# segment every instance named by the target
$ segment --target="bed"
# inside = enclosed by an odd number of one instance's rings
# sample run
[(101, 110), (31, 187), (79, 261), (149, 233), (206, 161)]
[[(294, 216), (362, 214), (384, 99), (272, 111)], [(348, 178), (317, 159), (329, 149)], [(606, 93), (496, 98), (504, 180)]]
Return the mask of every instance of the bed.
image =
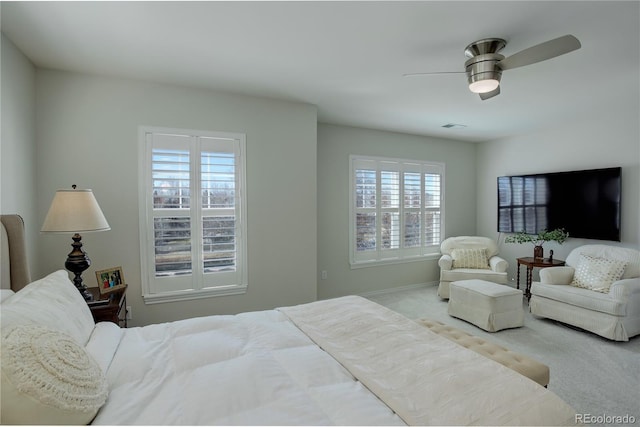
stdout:
[(94, 324), (89, 310), (65, 272), (61, 270), (33, 282), (17, 292), (2, 291), (2, 423), (128, 425), (565, 425), (575, 424), (575, 411), (554, 393), (518, 373), (447, 340), (415, 322), (363, 298), (351, 296), (278, 309), (224, 316), (211, 316), (125, 329), (108, 322)]

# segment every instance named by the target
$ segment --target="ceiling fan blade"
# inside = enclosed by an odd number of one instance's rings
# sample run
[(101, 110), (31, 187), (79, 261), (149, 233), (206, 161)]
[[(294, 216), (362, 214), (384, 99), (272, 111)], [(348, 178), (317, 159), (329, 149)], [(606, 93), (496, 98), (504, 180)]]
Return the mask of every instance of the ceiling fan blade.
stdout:
[(482, 100), (486, 100), (493, 97), (498, 95), (499, 93), (500, 95), (500, 86), (497, 87), (497, 88), (492, 91), (485, 93), (480, 93), (479, 95), (481, 99)]
[(415, 73), (411, 73), (403, 74), (403, 77), (413, 77), (429, 75), (448, 74), (465, 74), (465, 71), (444, 71), (442, 72), (429, 72)]
[(579, 49), (581, 45), (580, 41), (572, 35), (567, 35), (530, 47), (514, 54), (497, 63), (502, 70), (507, 70), (532, 64), (553, 58), (570, 52)]

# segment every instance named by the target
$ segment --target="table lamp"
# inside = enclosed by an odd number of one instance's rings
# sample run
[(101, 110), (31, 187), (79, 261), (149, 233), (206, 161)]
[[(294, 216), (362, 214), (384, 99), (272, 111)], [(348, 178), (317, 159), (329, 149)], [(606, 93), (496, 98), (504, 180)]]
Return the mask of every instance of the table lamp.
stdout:
[(72, 238), (73, 242), (71, 245), (73, 249), (69, 254), (64, 266), (75, 275), (73, 282), (86, 301), (94, 299), (83, 283), (81, 275), (91, 264), (89, 257), (82, 249), (81, 237), (79, 233), (104, 231), (111, 230), (95, 198), (91, 189), (79, 190), (74, 184), (71, 189), (62, 189), (57, 191), (44, 221), (41, 232), (54, 233), (75, 233)]

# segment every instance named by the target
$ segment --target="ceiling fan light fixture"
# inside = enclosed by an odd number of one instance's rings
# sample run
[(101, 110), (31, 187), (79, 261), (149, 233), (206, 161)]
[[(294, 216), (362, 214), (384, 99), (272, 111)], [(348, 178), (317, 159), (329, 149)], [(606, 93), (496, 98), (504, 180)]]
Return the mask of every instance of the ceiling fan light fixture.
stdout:
[(492, 91), (498, 88), (500, 82), (495, 79), (487, 79), (483, 80), (480, 80), (469, 83), (469, 88), (471, 92), (476, 93), (487, 93)]
[(486, 54), (478, 55), (469, 59), (465, 63), (465, 68), (468, 80), (470, 92), (481, 94), (488, 93), (498, 88), (501, 79), (502, 71), (497, 63), (505, 57), (496, 53), (488, 53)]

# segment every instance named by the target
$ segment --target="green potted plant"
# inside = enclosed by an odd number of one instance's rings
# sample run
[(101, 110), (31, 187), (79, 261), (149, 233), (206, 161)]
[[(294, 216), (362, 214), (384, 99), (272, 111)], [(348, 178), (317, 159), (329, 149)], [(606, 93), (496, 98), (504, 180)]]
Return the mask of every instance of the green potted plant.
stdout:
[(530, 234), (524, 231), (519, 232), (508, 236), (505, 239), (505, 243), (533, 243), (534, 247), (534, 258), (543, 258), (543, 244), (548, 241), (555, 241), (561, 245), (570, 235), (563, 228), (559, 228), (549, 231), (545, 229), (536, 234)]

